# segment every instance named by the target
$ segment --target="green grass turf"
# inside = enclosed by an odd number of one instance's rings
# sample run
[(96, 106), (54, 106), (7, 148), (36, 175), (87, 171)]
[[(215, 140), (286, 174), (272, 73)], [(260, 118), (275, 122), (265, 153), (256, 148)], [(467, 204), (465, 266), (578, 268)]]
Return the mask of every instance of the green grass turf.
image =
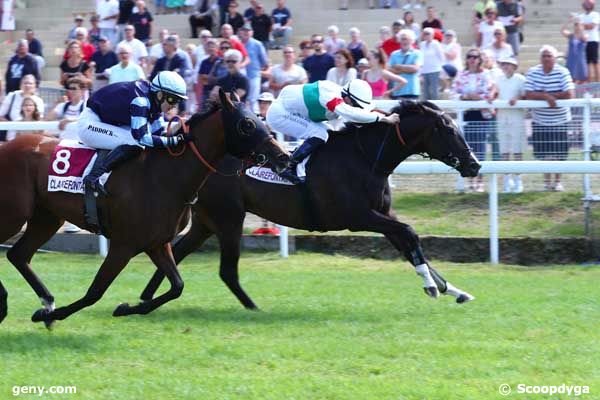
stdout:
[[(190, 256), (183, 264), (182, 274), (187, 284), (182, 297), (149, 315), (119, 318), (110, 317), (115, 306), (122, 301), (134, 302), (153, 269), (144, 255), (136, 258), (122, 274), (99, 303), (57, 323), (53, 332), (29, 321), (31, 313), (40, 306), (36, 296), (3, 256), (0, 262), (0, 275), (9, 292), (9, 315), (0, 327), (0, 399), (41, 397), (29, 396), (12, 397), (13, 385), (77, 385), (77, 395), (47, 395), (42, 398), (71, 399), (377, 399), (497, 399), (499, 384), (558, 385), (589, 385), (592, 394), (581, 398), (600, 399), (600, 315), (599, 296), (600, 268), (579, 266), (544, 268), (491, 267), (484, 264), (435, 264), (448, 280), (477, 296), (475, 302), (458, 306), (449, 298), (429, 299), (422, 293), (421, 282), (407, 263), (301, 253), (283, 261), (274, 254), (253, 253), (242, 257), (241, 282), (263, 312), (246, 312), (218, 279), (216, 254)], [(34, 266), (56, 297), (59, 306), (75, 300), (87, 290), (101, 260), (95, 256), (46, 254), (35, 257)], [(542, 396), (514, 395), (508, 398), (551, 398)]]

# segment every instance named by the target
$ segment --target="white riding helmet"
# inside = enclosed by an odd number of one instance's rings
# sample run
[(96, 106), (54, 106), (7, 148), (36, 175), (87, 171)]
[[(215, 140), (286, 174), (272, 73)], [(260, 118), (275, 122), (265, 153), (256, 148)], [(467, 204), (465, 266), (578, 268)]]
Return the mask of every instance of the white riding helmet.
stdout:
[(185, 81), (178, 73), (171, 71), (160, 71), (154, 78), (151, 83), (151, 90), (156, 92), (157, 91), (162, 91), (173, 95), (181, 99), (186, 100), (189, 98), (186, 95), (187, 90)]
[(342, 94), (349, 97), (355, 105), (368, 111), (372, 110), (372, 101), (373, 97), (372, 90), (370, 86), (366, 81), (359, 79), (353, 79), (346, 84), (342, 90)]

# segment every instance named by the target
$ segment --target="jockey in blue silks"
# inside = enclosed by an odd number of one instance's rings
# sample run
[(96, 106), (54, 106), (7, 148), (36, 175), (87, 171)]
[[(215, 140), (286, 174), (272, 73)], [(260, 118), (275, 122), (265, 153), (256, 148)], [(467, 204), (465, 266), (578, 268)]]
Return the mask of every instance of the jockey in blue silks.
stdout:
[(171, 71), (162, 71), (150, 82), (143, 80), (115, 83), (104, 87), (93, 93), (87, 102), (87, 106), (82, 113), (78, 122), (78, 131), (81, 142), (93, 148), (112, 150), (104, 159), (96, 163), (84, 180), (85, 187), (97, 193), (108, 194), (98, 180), (101, 175), (113, 169), (122, 163), (137, 156), (146, 146), (161, 148), (175, 147), (182, 142), (188, 141), (190, 137), (182, 135), (172, 136), (162, 136), (166, 124), (163, 117), (164, 113), (177, 106), (180, 101), (186, 99), (186, 83), (180, 75)]
[(324, 121), (331, 121), (341, 118), (346, 122), (363, 123), (371, 123), (379, 121), (391, 124), (399, 123), (399, 115), (393, 114), (388, 116), (372, 111), (372, 90), (367, 81), (356, 79), (349, 81), (344, 87), (330, 81), (318, 81), (308, 84), (285, 86), (269, 109), (267, 115), (267, 122), (270, 128), (274, 130), (304, 141), (300, 147), (292, 154), (290, 167), (278, 175), (295, 184), (303, 183), (296, 173), (296, 165), (327, 141), (329, 134)]

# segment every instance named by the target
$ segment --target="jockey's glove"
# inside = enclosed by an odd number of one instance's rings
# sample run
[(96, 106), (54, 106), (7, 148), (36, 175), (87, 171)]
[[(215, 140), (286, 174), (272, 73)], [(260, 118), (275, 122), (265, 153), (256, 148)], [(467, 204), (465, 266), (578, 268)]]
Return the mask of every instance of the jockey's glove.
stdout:
[(188, 134), (187, 135), (181, 134), (180, 134), (173, 136), (169, 136), (167, 139), (167, 147), (171, 147), (172, 148), (177, 146), (182, 143), (187, 143), (193, 140), (193, 136)]

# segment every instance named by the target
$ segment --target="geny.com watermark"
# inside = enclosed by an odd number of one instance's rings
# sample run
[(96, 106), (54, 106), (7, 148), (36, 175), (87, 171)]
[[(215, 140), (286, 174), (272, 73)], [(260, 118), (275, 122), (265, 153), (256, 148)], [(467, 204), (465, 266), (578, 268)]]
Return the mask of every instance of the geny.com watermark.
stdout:
[(51, 386), (47, 387), (43, 386), (12, 386), (12, 392), (13, 396), (18, 396), (27, 394), (41, 396), (45, 395), (68, 394), (77, 394), (77, 386)]
[(525, 394), (546, 395), (565, 394), (569, 396), (579, 396), (591, 393), (588, 385), (569, 385), (565, 384), (557, 385), (530, 385), (519, 383), (514, 390), (509, 384), (501, 384), (498, 389), (500, 394), (504, 396), (508, 396), (512, 394)]

